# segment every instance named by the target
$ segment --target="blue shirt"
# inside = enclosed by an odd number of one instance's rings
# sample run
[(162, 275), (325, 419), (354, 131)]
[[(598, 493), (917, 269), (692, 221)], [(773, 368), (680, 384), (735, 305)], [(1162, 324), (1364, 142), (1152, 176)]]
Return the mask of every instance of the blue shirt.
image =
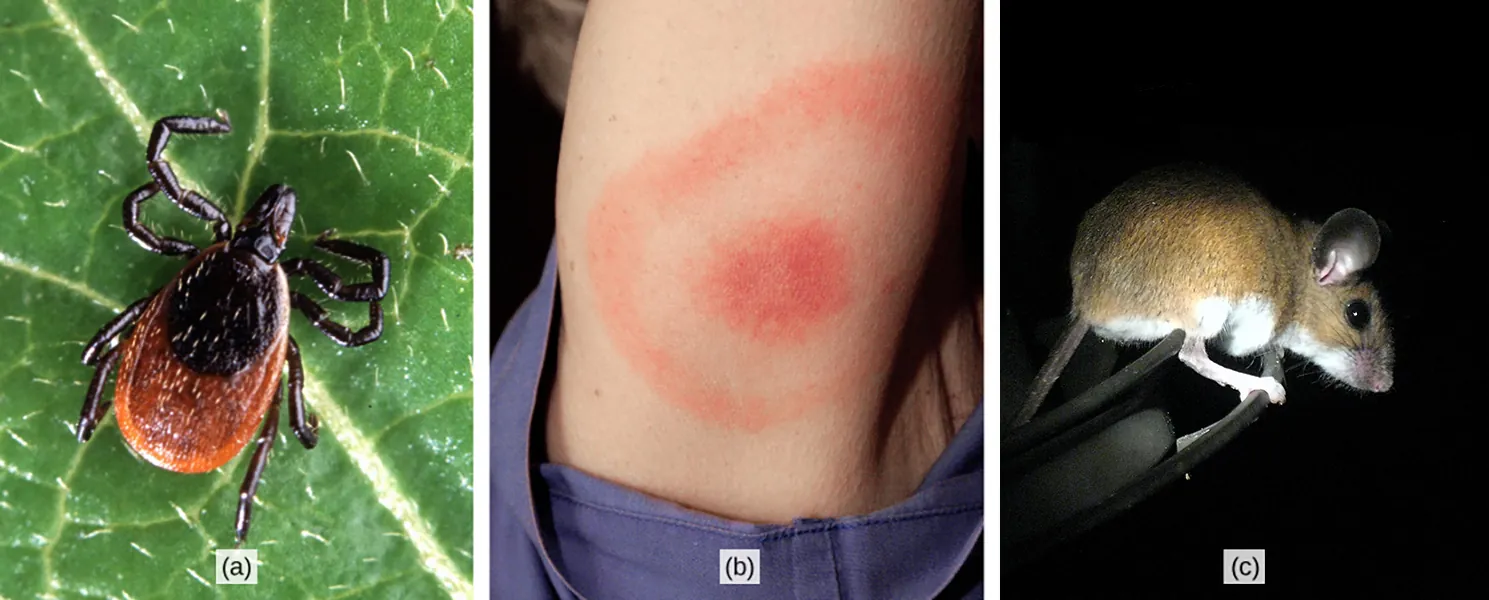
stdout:
[[(508, 323), (492, 356), (492, 469), (492, 597), (502, 599), (649, 599), (760, 598), (765, 599), (982, 598), (983, 460), (983, 412), (980, 406), (958, 433), (913, 496), (896, 505), (871, 514), (829, 519), (800, 519), (789, 525), (757, 525), (705, 515), (545, 460), (543, 399), (539, 394), (556, 329), (556, 249), (551, 245), (544, 272), (537, 288)], [(758, 585), (722, 585), (721, 550), (758, 550), (758, 563), (743, 559), (728, 564), (743, 576), (756, 575)]]

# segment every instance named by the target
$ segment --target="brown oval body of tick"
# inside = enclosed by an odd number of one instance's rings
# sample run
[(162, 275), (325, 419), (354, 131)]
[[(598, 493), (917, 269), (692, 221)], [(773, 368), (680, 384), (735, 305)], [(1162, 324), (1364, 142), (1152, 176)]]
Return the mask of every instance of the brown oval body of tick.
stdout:
[[(314, 245), (321, 250), (372, 267), (374, 282), (345, 285), (333, 271), (307, 258), (278, 262), (294, 219), (297, 195), (287, 185), (270, 185), (233, 230), (216, 205), (192, 190), (182, 188), (162, 154), (171, 134), (222, 134), (231, 130), (226, 114), (219, 112), (219, 119), (178, 116), (161, 119), (155, 126), (147, 148), (147, 168), (153, 179), (130, 194), (124, 204), (124, 229), (143, 247), (156, 253), (191, 257), (188, 263), (165, 287), (129, 306), (100, 330), (84, 349), (83, 364), (97, 367), (81, 412), (77, 433), (79, 441), (87, 441), (110, 405), (100, 400), (109, 372), (119, 367), (114, 397), (120, 434), (133, 452), (154, 466), (181, 473), (201, 473), (218, 468), (238, 455), (263, 425), (239, 495), (235, 538), (240, 545), (247, 535), (254, 496), (278, 430), (279, 402), (287, 395), (291, 428), (307, 450), (317, 445), (317, 420), (305, 412), (300, 352), (288, 328), (291, 308), (301, 310), (315, 326), (342, 346), (358, 346), (379, 339), (382, 329), (380, 302), (388, 290), (388, 257), (373, 248), (321, 236)], [(213, 223), (216, 242), (203, 250), (183, 240), (158, 236), (138, 221), (142, 202), (162, 193), (190, 215)], [(355, 332), (329, 319), (325, 310), (307, 296), (290, 290), (288, 276), (307, 275), (332, 299), (369, 303), (369, 325)]]
[[(203, 473), (223, 465), (239, 453), (253, 437), (278, 390), (288, 342), (289, 288), (280, 268), (264, 268), (262, 277), (247, 276), (247, 284), (229, 288), (247, 295), (263, 295), (233, 307), (229, 297), (227, 309), (242, 311), (234, 322), (233, 315), (201, 311), (202, 320), (172, 328), (172, 308), (191, 304), (185, 293), (209, 293), (205, 286), (220, 282), (201, 278), (206, 266), (227, 267), (239, 272), (224, 275), (238, 276), (261, 269), (236, 256), (222, 243), (206, 249), (151, 300), (124, 346), (115, 392), (116, 419), (126, 443), (140, 456), (155, 466), (182, 473)], [(213, 373), (208, 360), (190, 365), (173, 347), (172, 338), (198, 345), (200, 356), (222, 353), (241, 354), (240, 365), (227, 365)]]

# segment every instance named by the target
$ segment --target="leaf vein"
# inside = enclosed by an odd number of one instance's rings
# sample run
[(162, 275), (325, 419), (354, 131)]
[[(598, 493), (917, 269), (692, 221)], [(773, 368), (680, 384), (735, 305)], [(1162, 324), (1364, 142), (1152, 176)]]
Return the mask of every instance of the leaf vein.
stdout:
[(116, 313), (123, 310), (124, 306), (100, 293), (87, 285), (49, 272), (0, 251), (0, 266), (16, 272), (39, 280), (57, 285), (79, 294), (100, 306), (110, 309)]
[(473, 594), (472, 583), (462, 576), (452, 560), (440, 545), (422, 516), (416, 503), (404, 493), (391, 469), (384, 463), (370, 439), (355, 425), (339, 403), (334, 400), (315, 377), (306, 372), (304, 380), (305, 394), (320, 416), (322, 422), (332, 433), (346, 450), (352, 461), (371, 483), (378, 502), (393, 514), (422, 559), (421, 563), (439, 582), (453, 598), (470, 598)]
[(120, 110), (135, 130), (142, 143), (146, 142), (150, 125), (124, 87), (108, 70), (98, 52), (82, 33), (75, 20), (60, 4), (58, 0), (44, 0), (49, 13), (61, 27), (62, 31), (78, 48), (113, 102)]
[(233, 212), (235, 216), (240, 216), (245, 212), (248, 186), (252, 183), (252, 173), (261, 159), (268, 142), (270, 130), (269, 110), (270, 98), (269, 94), (271, 61), (272, 0), (263, 0), (261, 4), (260, 44), (259, 99), (253, 138), (251, 142), (250, 149), (236, 195)]

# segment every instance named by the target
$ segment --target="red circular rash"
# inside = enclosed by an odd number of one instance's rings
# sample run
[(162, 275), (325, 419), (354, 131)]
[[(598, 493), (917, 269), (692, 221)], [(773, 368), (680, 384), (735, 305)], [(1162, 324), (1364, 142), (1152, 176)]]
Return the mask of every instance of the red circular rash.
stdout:
[(692, 291), (703, 314), (720, 318), (733, 330), (762, 343), (777, 345), (803, 342), (809, 339), (814, 327), (846, 308), (849, 298), (846, 252), (824, 219), (779, 218), (750, 224), (739, 234), (713, 247)]
[(927, 224), (905, 216), (906, 205), (940, 194), (950, 151), (929, 140), (951, 131), (956, 97), (923, 68), (899, 58), (882, 58), (813, 64), (773, 83), (763, 93), (674, 145), (657, 147), (606, 181), (589, 216), (584, 238), (588, 277), (599, 318), (614, 348), (660, 398), (715, 426), (752, 432), (793, 419), (872, 376), (870, 361), (843, 359), (843, 347), (882, 340), (851, 333), (853, 328), (873, 321), (879, 291), (902, 274), (887, 270), (883, 236), (921, 232)]

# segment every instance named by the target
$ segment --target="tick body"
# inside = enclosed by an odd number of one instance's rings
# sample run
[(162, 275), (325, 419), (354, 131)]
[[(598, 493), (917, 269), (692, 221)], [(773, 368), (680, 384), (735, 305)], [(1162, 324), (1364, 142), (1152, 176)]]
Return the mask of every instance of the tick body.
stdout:
[[(225, 465), (257, 436), (257, 446), (240, 491), (235, 540), (240, 545), (248, 535), (253, 497), (277, 434), (280, 401), (287, 396), (290, 425), (303, 447), (314, 448), (318, 439), (318, 420), (305, 411), (300, 349), (287, 330), (292, 308), (305, 314), (317, 328), (343, 346), (359, 346), (379, 339), (383, 327), (380, 303), (388, 288), (389, 260), (378, 250), (322, 235), (315, 245), (322, 250), (371, 267), (374, 282), (346, 285), (329, 268), (309, 259), (279, 260), (295, 215), (296, 195), (290, 187), (276, 184), (266, 189), (234, 230), (215, 204), (193, 191), (182, 188), (162, 154), (171, 134), (224, 134), (232, 130), (226, 114), (219, 112), (217, 118), (171, 116), (156, 122), (147, 150), (147, 168), (153, 179), (125, 198), (124, 228), (136, 242), (151, 252), (189, 258), (185, 268), (161, 289), (129, 306), (100, 330), (84, 349), (83, 364), (97, 367), (81, 412), (77, 433), (80, 442), (87, 440), (111, 404), (101, 400), (109, 373), (118, 370), (113, 403), (122, 436), (135, 454), (157, 467), (180, 473), (202, 473)], [(216, 242), (203, 249), (182, 240), (156, 235), (138, 221), (139, 204), (161, 193), (189, 214), (212, 223)], [(355, 331), (328, 319), (326, 311), (312, 299), (289, 288), (291, 276), (308, 276), (332, 299), (369, 303), (369, 324)]]

